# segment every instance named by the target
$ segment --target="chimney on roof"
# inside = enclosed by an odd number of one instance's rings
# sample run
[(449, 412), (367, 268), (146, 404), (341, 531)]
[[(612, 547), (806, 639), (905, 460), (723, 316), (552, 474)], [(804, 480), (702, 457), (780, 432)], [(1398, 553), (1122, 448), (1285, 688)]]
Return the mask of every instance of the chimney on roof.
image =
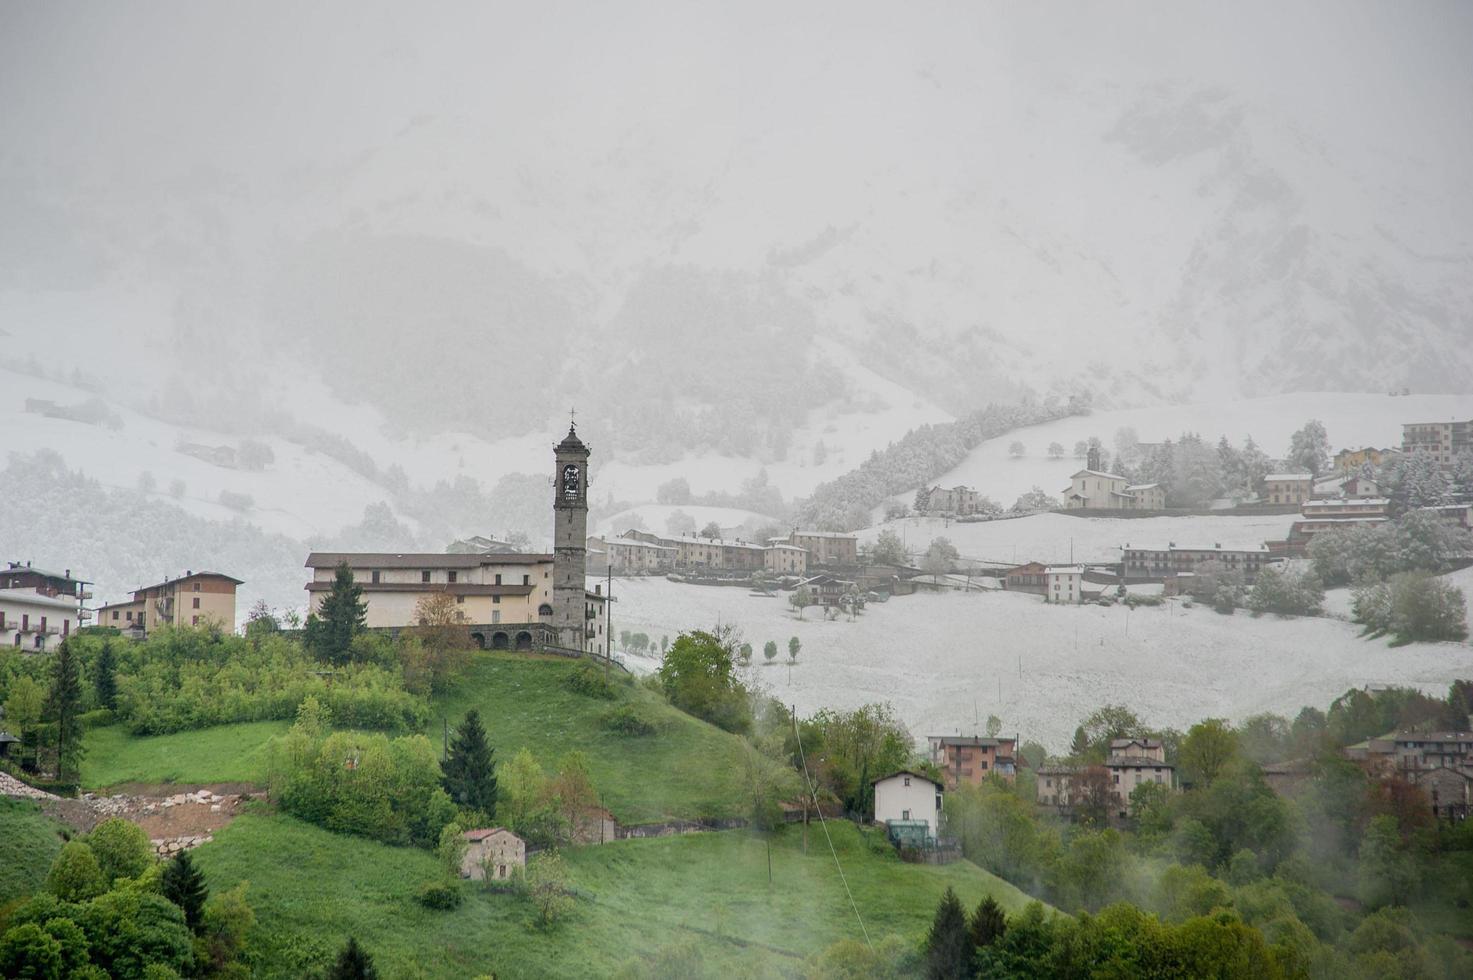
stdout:
[(70, 580), (70, 568), (66, 568), (64, 571), (64, 577)]

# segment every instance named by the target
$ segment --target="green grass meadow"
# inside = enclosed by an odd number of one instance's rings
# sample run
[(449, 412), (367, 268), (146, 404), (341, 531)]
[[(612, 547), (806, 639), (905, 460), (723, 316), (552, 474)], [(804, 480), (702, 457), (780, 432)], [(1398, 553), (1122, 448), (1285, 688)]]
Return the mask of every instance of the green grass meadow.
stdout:
[[(862, 935), (820, 828), (811, 826), (805, 855), (799, 828), (784, 829), (772, 839), (770, 885), (767, 842), (744, 831), (625, 841), (564, 851), (578, 896), (572, 913), (549, 929), (539, 927), (529, 901), (464, 882), (466, 902), (453, 911), (424, 910), (413, 898), (419, 885), (443, 873), (431, 854), (327, 832), (283, 815), (252, 813), (242, 816), (195, 853), (213, 889), (250, 881), (249, 898), (258, 915), (256, 974), (265, 977), (299, 977), (325, 962), (351, 934), (373, 954), (382, 976), (386, 978), (465, 977), (494, 972), (498, 978), (606, 977), (641, 955), (695, 940), (711, 961), (746, 977), (795, 973), (807, 955), (841, 938)], [(892, 933), (918, 940), (948, 884), (971, 906), (989, 892), (1011, 911), (1028, 901), (1020, 891), (966, 861), (940, 867), (902, 864), (891, 852), (877, 852), (854, 825), (837, 820), (829, 825), (847, 880), (873, 939)]]
[(266, 775), (266, 745), (269, 739), (286, 731), (290, 724), (282, 720), (233, 724), (157, 736), (137, 737), (129, 735), (122, 724), (89, 730), (86, 735), (86, 753), (82, 766), (82, 786), (88, 790), (100, 790), (126, 783), (164, 784), (169, 783), (264, 782)]
[(64, 826), (44, 815), (34, 801), (0, 796), (0, 906), (40, 890), (44, 885), (48, 869), (67, 838)]

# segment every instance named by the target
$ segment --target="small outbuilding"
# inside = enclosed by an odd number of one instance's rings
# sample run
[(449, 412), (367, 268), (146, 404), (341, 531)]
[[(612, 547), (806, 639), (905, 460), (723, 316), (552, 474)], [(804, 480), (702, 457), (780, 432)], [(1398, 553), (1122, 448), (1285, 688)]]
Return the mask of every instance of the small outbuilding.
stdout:
[(526, 841), (507, 829), (497, 827), (467, 830), (461, 835), (467, 844), (461, 862), (461, 877), (476, 880), (494, 879), (504, 880), (525, 869), (526, 859)]

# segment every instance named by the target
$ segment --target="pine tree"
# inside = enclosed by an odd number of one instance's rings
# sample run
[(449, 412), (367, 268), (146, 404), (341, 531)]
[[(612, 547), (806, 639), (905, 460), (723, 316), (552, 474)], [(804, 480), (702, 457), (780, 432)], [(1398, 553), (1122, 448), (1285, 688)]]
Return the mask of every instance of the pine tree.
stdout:
[(1074, 734), (1071, 747), (1071, 752), (1074, 756), (1079, 757), (1085, 755), (1089, 749), (1089, 740), (1083, 726), (1078, 726)]
[(456, 731), (447, 756), (442, 766), (443, 775), (442, 784), (453, 801), (461, 806), (482, 812), (489, 818), (495, 815), (498, 792), (493, 750), (487, 744), (486, 735), (477, 711), (473, 709), (467, 715)]
[(82, 689), (79, 663), (69, 641), (64, 641), (58, 649), (51, 666), (51, 683), (42, 719), (54, 725), (56, 757), (56, 777), (63, 780), (67, 772), (76, 773), (83, 755), (81, 714), (82, 710)]
[(993, 897), (989, 895), (981, 901), (970, 920), (969, 931), (972, 945), (977, 948), (990, 946), (1006, 932), (1006, 916)]
[(201, 871), (194, 865), (188, 851), (182, 851), (164, 867), (160, 883), (163, 896), (182, 910), (189, 928), (197, 934), (203, 925), (203, 918), (205, 903), (208, 897), (208, 889)]
[(332, 589), (322, 602), (319, 612), (308, 617), (305, 630), (306, 647), (318, 658), (337, 664), (349, 662), (353, 638), (366, 627), (366, 604), (362, 599), (362, 588), (355, 584), (352, 572), (345, 561), (337, 566)]
[(954, 891), (949, 886), (938, 906), (933, 923), (927, 937), (925, 953), (925, 974), (928, 980), (964, 980), (972, 975), (971, 964), (975, 949), (969, 932), (966, 913)]
[(372, 957), (363, 948), (358, 945), (355, 938), (350, 937), (334, 963), (325, 976), (325, 980), (377, 980), (379, 975), (373, 963)]
[(98, 705), (113, 711), (116, 707), (116, 662), (111, 642), (104, 642), (95, 666), (94, 687)]

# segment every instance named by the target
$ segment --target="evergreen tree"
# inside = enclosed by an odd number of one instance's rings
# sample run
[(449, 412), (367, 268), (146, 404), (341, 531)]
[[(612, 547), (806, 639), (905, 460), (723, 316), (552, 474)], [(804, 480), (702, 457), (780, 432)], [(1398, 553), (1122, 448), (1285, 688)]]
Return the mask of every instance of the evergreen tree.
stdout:
[(56, 759), (56, 777), (63, 780), (67, 773), (76, 774), (83, 754), (81, 714), (82, 710), (82, 690), (79, 661), (69, 641), (63, 641), (56, 653), (51, 666), (51, 682), (42, 720), (53, 724)]
[(372, 957), (363, 948), (358, 945), (355, 938), (350, 937), (334, 963), (325, 976), (325, 980), (378, 980), (379, 975), (373, 963)]
[(1006, 931), (1007, 926), (1005, 914), (993, 897), (989, 895), (980, 902), (969, 923), (969, 932), (972, 945), (977, 948), (989, 946), (1002, 937)]
[(194, 865), (188, 851), (181, 851), (175, 858), (164, 866), (160, 883), (163, 896), (182, 910), (187, 924), (193, 932), (199, 933), (204, 922), (204, 909), (208, 894), (208, 889), (201, 871)]
[(95, 666), (94, 687), (98, 705), (113, 711), (116, 707), (116, 662), (111, 642), (104, 642)]
[(1085, 755), (1089, 749), (1089, 740), (1083, 726), (1078, 726), (1074, 734), (1071, 746), (1071, 754), (1078, 757)]
[(309, 616), (305, 628), (306, 647), (318, 658), (336, 664), (349, 662), (353, 638), (366, 627), (366, 604), (362, 598), (362, 588), (355, 584), (352, 572), (345, 561), (337, 566), (333, 587), (322, 603), (319, 612)]
[(925, 975), (928, 980), (964, 980), (972, 975), (971, 963), (975, 949), (969, 932), (966, 913), (953, 889), (949, 887), (939, 904), (926, 941), (925, 958)]
[(467, 715), (456, 731), (447, 756), (442, 766), (443, 773), (442, 784), (453, 801), (461, 806), (480, 811), (489, 818), (495, 815), (498, 792), (493, 753), (486, 740), (486, 735), (477, 711), (473, 709)]

